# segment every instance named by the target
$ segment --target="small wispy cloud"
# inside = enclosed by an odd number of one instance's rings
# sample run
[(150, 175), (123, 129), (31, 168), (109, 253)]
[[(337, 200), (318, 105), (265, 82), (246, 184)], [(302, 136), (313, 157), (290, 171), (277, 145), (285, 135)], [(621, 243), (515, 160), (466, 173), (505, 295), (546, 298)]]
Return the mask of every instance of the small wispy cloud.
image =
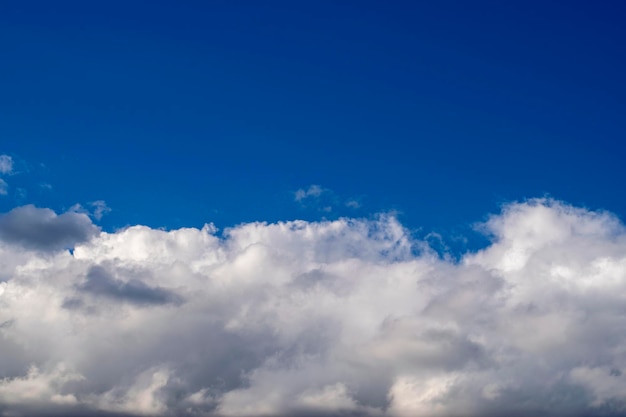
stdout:
[[(4, 155), (0, 155), (0, 174), (8, 174), (12, 173), (13, 169), (13, 160), (11, 156), (3, 154)], [(8, 184), (5, 180), (0, 178), (0, 195), (4, 196), (8, 194)]]
[(328, 191), (318, 185), (311, 185), (306, 189), (298, 189), (295, 193), (295, 201), (300, 202), (308, 198), (319, 198), (324, 192)]
[(0, 156), (0, 173), (3, 174), (8, 174), (12, 173), (13, 169), (13, 160), (11, 156), (4, 154)]
[(294, 192), (294, 201), (298, 203), (303, 207), (316, 210), (323, 213), (336, 213), (340, 215), (343, 209), (348, 208), (353, 210), (361, 208), (362, 206), (359, 200), (351, 197), (347, 198), (339, 195), (334, 191), (316, 184), (312, 184), (307, 187), (301, 188)]
[[(24, 203), (28, 196), (35, 194), (40, 190), (51, 189), (51, 186), (45, 182), (37, 189), (32, 186), (41, 181), (40, 176), (46, 174), (38, 169), (38, 165), (34, 165), (18, 157), (14, 157), (7, 154), (0, 154), (0, 195), (8, 195), (10, 190), (10, 195), (15, 203)], [(21, 180), (13, 182), (17, 177), (21, 177)]]
[(111, 212), (111, 208), (107, 206), (106, 202), (103, 200), (97, 200), (89, 203), (88, 202), (88, 206), (91, 207), (91, 210), (87, 208), (80, 204), (76, 204), (71, 207), (68, 211), (72, 212), (85, 214), (97, 220), (99, 220), (107, 213)]
[(107, 206), (106, 202), (103, 200), (99, 200), (89, 203), (89, 205), (93, 208), (92, 215), (96, 220), (100, 220), (104, 215), (110, 212), (111, 212), (111, 208)]

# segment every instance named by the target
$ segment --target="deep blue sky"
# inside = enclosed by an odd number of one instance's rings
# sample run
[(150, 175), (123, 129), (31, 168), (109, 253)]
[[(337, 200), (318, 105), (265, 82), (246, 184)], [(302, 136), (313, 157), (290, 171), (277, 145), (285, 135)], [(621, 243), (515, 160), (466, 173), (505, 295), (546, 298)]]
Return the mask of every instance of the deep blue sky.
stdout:
[[(548, 194), (571, 203), (609, 210), (626, 217), (624, 142), (626, 135), (626, 7), (623, 2), (470, 1), (388, 2), (260, 1), (170, 2), (148, 1), (20, 1), (1, 2), (0, 10), (0, 152), (14, 157), (17, 173), (6, 179), (10, 193), (0, 199), (2, 212), (26, 202), (62, 210), (74, 204), (103, 199), (114, 210), (100, 222), (107, 229), (138, 223), (170, 228), (214, 222), (220, 228), (252, 220), (316, 219), (341, 215), (364, 216), (383, 210), (397, 210), (408, 227), (454, 235), (498, 208), (501, 202)], [(304, 207), (294, 200), (294, 192), (315, 183), (330, 190), (318, 208), (311, 197)], [(349, 199), (358, 199), (362, 208), (354, 209), (343, 206)], [(332, 203), (331, 214), (317, 209)]]

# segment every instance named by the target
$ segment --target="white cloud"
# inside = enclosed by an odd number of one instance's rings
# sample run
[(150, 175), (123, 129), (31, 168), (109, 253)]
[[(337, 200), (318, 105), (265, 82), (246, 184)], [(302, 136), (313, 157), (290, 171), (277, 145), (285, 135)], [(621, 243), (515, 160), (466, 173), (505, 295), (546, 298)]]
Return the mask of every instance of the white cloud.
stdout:
[[(626, 232), (623, 225), (609, 213), (587, 211), (548, 199), (509, 205), (483, 225), (494, 241), (483, 250), (465, 255), (458, 263), (439, 258), (421, 242), (415, 242), (394, 216), (385, 215), (373, 220), (343, 219), (319, 222), (249, 223), (230, 229), (218, 238), (212, 226), (165, 231), (137, 225), (114, 233), (98, 232), (85, 214), (70, 212), (58, 215), (46, 209), (18, 208), (1, 218), (39, 244), (26, 244), (19, 238), (4, 238), (0, 244), (0, 415), (74, 415), (91, 411), (157, 416), (296, 416), (300, 415), (429, 416), (563, 415), (618, 416), (626, 411), (624, 306), (626, 290)], [(57, 245), (39, 245), (45, 238), (23, 225), (66, 222), (71, 226), (52, 236), (74, 237), (74, 256)]]
[(79, 381), (83, 379), (81, 376), (71, 372), (65, 367), (63, 363), (60, 363), (48, 373), (43, 373), (35, 366), (30, 366), (25, 376), (14, 378), (5, 378), (0, 381), (0, 401), (5, 404), (19, 403), (32, 405), (37, 403), (46, 404), (67, 404), (71, 405), (76, 404), (77, 401), (74, 395), (60, 393), (59, 388), (71, 381)]
[(0, 195), (7, 195), (8, 193), (8, 185), (5, 180), (4, 180), (0, 178)]
[(13, 170), (13, 160), (11, 156), (7, 155), (0, 155), (0, 174), (10, 174)]

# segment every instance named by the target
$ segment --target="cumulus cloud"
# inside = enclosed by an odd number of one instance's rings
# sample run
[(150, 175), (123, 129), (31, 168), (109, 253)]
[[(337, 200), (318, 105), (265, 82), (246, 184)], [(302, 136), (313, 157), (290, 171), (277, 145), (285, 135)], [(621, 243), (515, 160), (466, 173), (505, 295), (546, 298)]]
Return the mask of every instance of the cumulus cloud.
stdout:
[(26, 205), (14, 209), (7, 213), (0, 215), (0, 241), (10, 244), (17, 244), (26, 248), (46, 251), (50, 251), (73, 247), (78, 243), (84, 242), (98, 232), (98, 228), (92, 224), (89, 218), (84, 214), (71, 211), (58, 215), (50, 209), (38, 208), (32, 205)]
[(203, 416), (495, 416), (617, 416), (626, 413), (626, 320), (626, 231), (622, 223), (610, 213), (589, 211), (546, 199), (509, 204), (482, 226), (492, 240), (488, 247), (454, 261), (441, 258), (423, 242), (414, 241), (394, 216), (384, 215), (372, 220), (346, 219), (317, 222), (250, 223), (234, 227), (218, 237), (213, 226), (165, 231), (136, 225), (113, 233), (95, 233), (89, 220), (26, 206), (4, 215), (1, 222), (48, 224), (66, 215), (69, 231), (79, 223), (88, 233), (74, 235), (75, 253), (25, 250), (44, 239), (33, 232), (14, 233), (21, 238), (2, 239), (0, 258), (0, 415)]
[(13, 160), (11, 156), (2, 154), (4, 155), (0, 155), (0, 174), (10, 174), (13, 170)]

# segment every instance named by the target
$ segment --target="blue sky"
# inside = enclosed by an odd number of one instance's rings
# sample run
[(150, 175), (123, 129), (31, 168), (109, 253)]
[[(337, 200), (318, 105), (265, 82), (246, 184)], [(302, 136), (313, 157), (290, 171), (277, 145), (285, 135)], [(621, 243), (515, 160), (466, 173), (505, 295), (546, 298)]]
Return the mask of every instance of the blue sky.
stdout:
[(624, 317), (626, 283), (626, 197), (623, 190), (626, 125), (626, 6), (624, 2), (494, 1), (36, 1), (0, 1), (0, 417), (281, 417), (548, 416), (623, 417), (626, 413), (626, 328)]
[[(468, 233), (471, 225), (506, 202), (547, 195), (579, 205), (610, 210), (621, 216), (626, 212), (626, 199), (619, 190), (625, 174), (623, 139), (626, 133), (624, 5), (619, 2), (390, 2), (185, 2), (136, 1), (124, 2), (20, 1), (0, 5), (0, 133), (2, 153), (11, 155), (20, 169), (8, 179), (9, 193), (0, 200), (3, 211), (27, 202), (61, 211), (75, 205), (103, 199), (113, 209), (100, 223), (109, 230), (131, 224), (170, 228), (214, 222), (220, 229), (243, 222), (368, 216), (381, 211), (397, 210), (407, 227), (451, 235)], [(304, 205), (294, 201), (294, 193), (315, 184), (329, 191), (319, 205), (311, 197)], [(344, 206), (351, 200), (358, 201), (360, 208)]]

